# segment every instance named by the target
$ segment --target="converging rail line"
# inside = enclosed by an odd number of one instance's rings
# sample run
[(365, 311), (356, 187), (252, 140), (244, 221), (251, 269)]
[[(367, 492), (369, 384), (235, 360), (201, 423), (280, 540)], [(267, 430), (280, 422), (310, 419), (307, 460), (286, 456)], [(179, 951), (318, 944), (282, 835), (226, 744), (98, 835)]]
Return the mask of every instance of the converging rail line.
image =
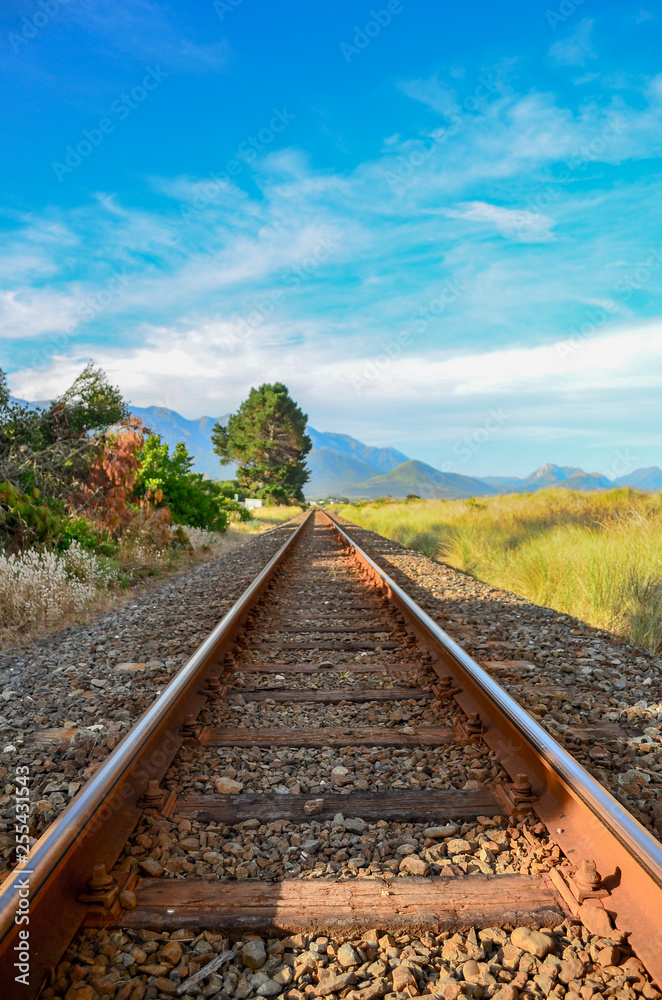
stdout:
[[(3, 997), (61, 996), (57, 966), (75, 936), (95, 928), (150, 935), (175, 931), (184, 943), (198, 934), (334, 935), (340, 940), (365, 935), (354, 955), (371, 955), (374, 928), (384, 935), (439, 934), (480, 928), (551, 927), (575, 917), (589, 934), (629, 945), (658, 984), (662, 981), (662, 846), (358, 546), (333, 515), (319, 511), (305, 515), (279, 551), (6, 882), (0, 889), (0, 979)], [(150, 970), (147, 996), (195, 995), (235, 954), (225, 950), (189, 977), (178, 972), (176, 947), (170, 964), (127, 958), (125, 986), (99, 973), (87, 996), (143, 997), (132, 991), (132, 969)], [(377, 988), (350, 956), (345, 974), (315, 983), (313, 960), (260, 985), (262, 997), (301, 984), (302, 996), (357, 994), (375, 1000), (386, 992), (387, 965)], [(498, 862), (506, 829), (536, 850), (546, 836), (543, 865)], [(19, 884), (29, 904), (29, 986), (15, 980), (21, 925), (16, 922)], [(285, 824), (299, 824), (308, 841), (293, 833), (288, 850), (255, 847), (255, 831), (281, 832)], [(421, 824), (421, 843), (392, 838), (383, 848), (373, 830), (392, 831), (393, 824)], [(393, 974), (389, 990), (418, 995), (414, 972)], [(463, 833), (476, 827), (485, 845), (474, 861)], [(493, 995), (494, 978), (474, 961), (476, 982)], [(503, 981), (522, 986), (515, 968)]]

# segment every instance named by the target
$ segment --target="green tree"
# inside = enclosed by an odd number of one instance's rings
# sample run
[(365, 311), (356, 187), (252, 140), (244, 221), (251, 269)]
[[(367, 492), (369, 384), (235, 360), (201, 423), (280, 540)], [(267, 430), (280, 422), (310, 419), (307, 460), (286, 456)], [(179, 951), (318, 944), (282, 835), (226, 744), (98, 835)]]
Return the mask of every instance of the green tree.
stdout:
[(90, 361), (73, 383), (51, 406), (49, 411), (56, 436), (79, 437), (92, 431), (99, 432), (128, 418), (129, 410), (120, 390), (109, 383), (105, 372)]
[(0, 412), (8, 406), (10, 394), (5, 373), (0, 368)]
[(248, 518), (248, 513), (233, 500), (226, 497), (218, 484), (193, 471), (193, 458), (183, 443), (178, 443), (171, 454), (167, 443), (162, 443), (160, 435), (149, 435), (139, 455), (140, 465), (136, 478), (135, 493), (141, 497), (149, 496), (156, 504), (168, 507), (175, 523), (223, 532), (227, 526), (229, 512), (235, 512), (241, 517)]
[(281, 503), (304, 502), (303, 488), (310, 475), (304, 460), (313, 444), (305, 432), (307, 417), (292, 399), (282, 382), (251, 389), (248, 398), (229, 419), (227, 425), (216, 424), (212, 432), (212, 443), (223, 465), (235, 460), (238, 464), (237, 479), (241, 487), (249, 493)]
[(44, 498), (65, 501), (85, 483), (91, 465), (99, 451), (101, 433), (127, 417), (128, 410), (119, 390), (110, 384), (104, 372), (90, 362), (68, 390), (45, 409), (10, 401), (4, 374), (0, 375), (0, 479), (8, 481), (20, 489), (38, 489)]

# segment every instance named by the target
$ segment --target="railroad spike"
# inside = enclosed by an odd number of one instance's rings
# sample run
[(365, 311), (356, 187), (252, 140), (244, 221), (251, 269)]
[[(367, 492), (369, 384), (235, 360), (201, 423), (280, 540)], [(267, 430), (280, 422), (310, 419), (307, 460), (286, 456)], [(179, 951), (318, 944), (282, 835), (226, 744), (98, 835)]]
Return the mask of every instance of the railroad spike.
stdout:
[(501, 783), (495, 786), (495, 792), (500, 801), (504, 804), (509, 814), (518, 818), (531, 814), (537, 798), (533, 790), (529, 777), (524, 773), (520, 773), (515, 776), (515, 780), (511, 783), (505, 784)]
[(483, 724), (478, 713), (479, 712), (470, 712), (467, 720), (464, 725), (464, 730), (468, 737), (479, 740), (483, 739)]
[(468, 744), (480, 744), (483, 740), (484, 727), (478, 713), (469, 713), (468, 717), (466, 721), (457, 723), (455, 730), (458, 743), (465, 745)]
[(186, 716), (182, 724), (181, 731), (181, 735), (186, 739), (197, 739), (201, 727), (197, 720), (196, 716), (191, 714)]
[(513, 797), (516, 803), (522, 803), (530, 802), (534, 796), (530, 780), (526, 774), (521, 773), (516, 775), (515, 780), (512, 786), (512, 791)]
[(601, 899), (610, 895), (609, 891), (603, 887), (602, 878), (593, 859), (582, 859), (574, 875), (571, 879), (571, 889), (580, 905), (587, 899)]
[(110, 910), (118, 894), (118, 885), (115, 879), (107, 873), (105, 864), (101, 863), (94, 866), (92, 875), (87, 884), (86, 890), (78, 896), (78, 901), (85, 904)]
[(158, 780), (154, 779), (150, 779), (146, 790), (138, 802), (138, 806), (144, 809), (152, 809), (159, 810), (163, 804), (167, 794), (165, 790), (160, 787)]
[(437, 699), (442, 700), (450, 697), (461, 690), (459, 687), (454, 686), (453, 679), (450, 675), (445, 675), (439, 678), (438, 683), (432, 685), (432, 691)]
[(198, 692), (211, 700), (221, 698), (225, 692), (226, 688), (221, 682), (217, 675), (212, 675), (207, 678), (205, 685)]

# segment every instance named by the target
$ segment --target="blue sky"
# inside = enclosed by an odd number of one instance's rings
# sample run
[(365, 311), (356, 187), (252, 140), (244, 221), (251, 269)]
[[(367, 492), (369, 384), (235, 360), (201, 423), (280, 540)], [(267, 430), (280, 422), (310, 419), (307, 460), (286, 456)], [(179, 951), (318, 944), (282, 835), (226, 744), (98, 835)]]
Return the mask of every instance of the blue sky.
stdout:
[(464, 474), (526, 474), (546, 460), (616, 475), (662, 461), (659, 426), (662, 367), (662, 234), (659, 205), (662, 140), (662, 3), (444, 3), (422, 0), (388, 0), (384, 3), (241, 0), (111, 0), (4, 0), (0, 17), (2, 168), (0, 270), (1, 363), (17, 396), (45, 399), (66, 387), (89, 358), (96, 359), (136, 405), (165, 404), (190, 417), (229, 412), (261, 381), (283, 380), (318, 429), (344, 432)]

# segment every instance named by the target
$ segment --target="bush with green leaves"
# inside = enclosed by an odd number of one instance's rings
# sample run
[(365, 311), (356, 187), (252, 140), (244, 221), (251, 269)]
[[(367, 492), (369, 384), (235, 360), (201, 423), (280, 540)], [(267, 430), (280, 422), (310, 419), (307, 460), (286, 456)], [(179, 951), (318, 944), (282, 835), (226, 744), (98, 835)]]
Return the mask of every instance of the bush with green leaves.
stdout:
[(183, 443), (178, 443), (171, 454), (168, 443), (162, 442), (159, 435), (149, 435), (139, 455), (140, 464), (134, 489), (138, 497), (147, 498), (158, 506), (165, 506), (169, 508), (174, 523), (215, 531), (226, 531), (229, 514), (234, 513), (240, 518), (250, 517), (249, 513), (235, 501), (227, 496), (218, 484), (193, 471), (193, 458)]
[(22, 492), (7, 481), (0, 483), (0, 550), (16, 553), (25, 551), (31, 548), (46, 549), (51, 548), (63, 553), (74, 541), (88, 551), (105, 556), (113, 556), (117, 550), (119, 544), (110, 538), (106, 531), (101, 531), (85, 518), (68, 515), (62, 503), (43, 499), (37, 490)]

